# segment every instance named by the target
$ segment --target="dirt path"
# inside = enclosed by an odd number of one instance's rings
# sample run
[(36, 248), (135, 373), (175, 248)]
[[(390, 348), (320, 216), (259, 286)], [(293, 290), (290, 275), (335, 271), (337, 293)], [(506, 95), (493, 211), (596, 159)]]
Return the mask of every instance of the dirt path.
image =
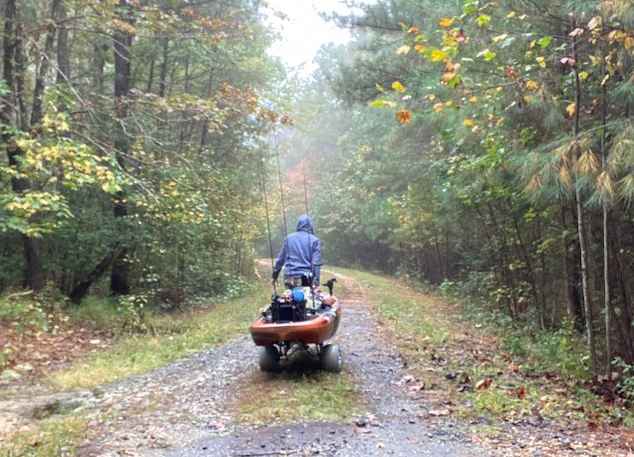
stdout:
[(340, 277), (346, 284), (348, 298), (343, 302), (344, 312), (339, 332), (333, 340), (341, 346), (345, 364), (344, 372), (353, 377), (363, 393), (366, 413), (350, 423), (305, 423), (281, 426), (232, 425), (233, 415), (229, 405), (236, 387), (260, 375), (257, 363), (257, 349), (247, 335), (153, 372), (61, 400), (93, 418), (90, 425), (93, 437), (90, 444), (80, 450), (79, 455), (94, 457), (142, 456), (149, 457), (188, 456), (311, 456), (315, 455), (348, 457), (393, 456), (495, 456), (492, 452), (478, 448), (449, 424), (446, 428), (430, 427), (424, 402), (413, 397), (402, 381), (407, 374), (396, 351), (381, 338), (376, 336), (379, 332), (370, 314), (367, 294), (353, 279)]

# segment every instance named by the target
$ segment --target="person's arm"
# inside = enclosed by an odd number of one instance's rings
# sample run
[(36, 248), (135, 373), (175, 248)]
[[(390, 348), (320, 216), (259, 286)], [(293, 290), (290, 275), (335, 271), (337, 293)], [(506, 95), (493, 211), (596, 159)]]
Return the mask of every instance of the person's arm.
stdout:
[(320, 285), (320, 268), (322, 264), (321, 249), (321, 243), (319, 239), (315, 239), (317, 240), (313, 243), (312, 262), (313, 260), (313, 283), (316, 287)]
[(276, 262), (273, 268), (272, 275), (272, 282), (275, 283), (278, 277), (285, 262), (287, 246), (286, 240), (285, 240), (276, 260)]

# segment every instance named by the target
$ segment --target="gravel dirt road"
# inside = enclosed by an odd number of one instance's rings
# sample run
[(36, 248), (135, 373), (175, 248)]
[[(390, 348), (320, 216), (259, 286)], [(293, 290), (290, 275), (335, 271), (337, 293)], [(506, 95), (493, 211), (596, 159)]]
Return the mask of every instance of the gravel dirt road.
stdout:
[(344, 311), (340, 328), (333, 341), (340, 345), (344, 358), (344, 375), (352, 376), (363, 396), (364, 414), (346, 423), (304, 423), (267, 426), (235, 423), (229, 400), (235, 395), (235, 388), (255, 377), (261, 377), (257, 363), (257, 349), (247, 335), (199, 353), (179, 362), (145, 375), (123, 381), (64, 400), (75, 404), (93, 417), (91, 424), (96, 436), (92, 443), (80, 451), (80, 455), (94, 457), (142, 456), (146, 457), (207, 456), (251, 457), (256, 456), (335, 456), (342, 457), (399, 456), (473, 457), (496, 456), (494, 452), (480, 448), (449, 421), (442, 427), (438, 427), (438, 421), (431, 422), (424, 398), (416, 398), (403, 383), (407, 373), (395, 349), (383, 339), (371, 315), (367, 295), (357, 282), (349, 278), (339, 278), (346, 282), (347, 298), (343, 303)]

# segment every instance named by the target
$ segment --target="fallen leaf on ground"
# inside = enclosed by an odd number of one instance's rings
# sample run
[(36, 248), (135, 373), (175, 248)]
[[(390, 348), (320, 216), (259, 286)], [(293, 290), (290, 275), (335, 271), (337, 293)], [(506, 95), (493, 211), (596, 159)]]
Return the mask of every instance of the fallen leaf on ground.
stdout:
[(425, 382), (421, 382), (420, 384), (409, 386), (408, 389), (410, 391), (415, 391), (413, 392), (421, 391), (425, 389)]
[(429, 413), (432, 416), (438, 417), (439, 416), (447, 416), (451, 414), (451, 410), (447, 408), (443, 408), (445, 409), (435, 410), (430, 410)]

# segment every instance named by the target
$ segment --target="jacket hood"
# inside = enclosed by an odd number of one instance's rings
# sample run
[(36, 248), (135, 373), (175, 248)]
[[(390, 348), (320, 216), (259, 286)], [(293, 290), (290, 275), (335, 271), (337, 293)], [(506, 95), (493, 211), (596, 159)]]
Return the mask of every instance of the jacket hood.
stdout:
[(297, 227), (297, 231), (302, 231), (307, 232), (312, 234), (313, 232), (313, 224), (311, 219), (308, 215), (304, 214), (305, 215), (301, 215), (298, 219)]

